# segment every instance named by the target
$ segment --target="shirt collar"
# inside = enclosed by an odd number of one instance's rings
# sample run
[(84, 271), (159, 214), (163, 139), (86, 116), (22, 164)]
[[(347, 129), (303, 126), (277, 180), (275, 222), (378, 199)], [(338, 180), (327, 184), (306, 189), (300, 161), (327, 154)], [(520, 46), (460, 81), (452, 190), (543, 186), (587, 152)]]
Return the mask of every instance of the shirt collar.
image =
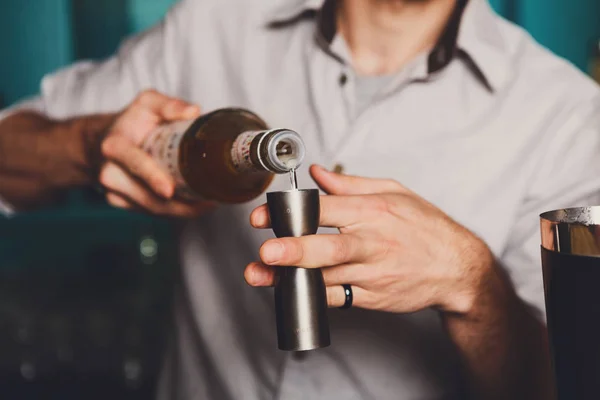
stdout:
[(464, 13), (457, 39), (456, 48), (459, 53), (464, 53), (466, 57), (466, 62), (472, 64), (477, 71), (490, 89), (497, 90), (507, 83), (512, 72), (512, 66), (508, 47), (502, 34), (499, 18), (492, 9), (487, 0), (469, 0)]
[[(498, 25), (498, 19), (486, 0), (457, 0), (457, 5), (439, 41), (427, 58), (427, 73), (434, 73), (444, 68), (456, 57), (462, 58), (474, 73), (489, 90), (496, 90), (502, 87), (507, 81), (510, 75), (510, 64), (505, 43)], [(272, 26), (283, 26), (308, 16), (316, 16), (318, 21), (317, 40), (328, 48), (335, 35), (335, 0), (286, 0), (268, 14), (266, 22)]]
[(266, 22), (271, 25), (280, 25), (294, 20), (303, 14), (309, 12), (315, 12), (321, 9), (325, 0), (285, 0), (282, 5), (281, 3), (270, 11), (267, 16)]

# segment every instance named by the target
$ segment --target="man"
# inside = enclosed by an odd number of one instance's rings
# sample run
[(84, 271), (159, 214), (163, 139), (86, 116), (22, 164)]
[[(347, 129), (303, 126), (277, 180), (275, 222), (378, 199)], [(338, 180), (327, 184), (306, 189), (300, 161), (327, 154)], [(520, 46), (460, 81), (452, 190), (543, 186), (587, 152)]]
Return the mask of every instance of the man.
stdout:
[[(160, 398), (210, 399), (369, 399), (546, 399), (551, 397), (539, 256), (538, 213), (552, 208), (597, 202), (600, 185), (600, 93), (596, 86), (571, 66), (539, 47), (521, 30), (496, 16), (484, 0), (396, 0), (295, 1), (183, 0), (159, 26), (127, 42), (116, 56), (100, 64), (81, 63), (43, 79), (40, 97), (6, 113), (0, 127), (0, 194), (13, 210), (34, 208), (68, 187), (95, 183), (97, 175), (112, 206), (190, 218), (182, 234), (183, 286), (177, 293), (175, 312), (177, 326), (160, 385)], [(306, 141), (308, 162), (342, 170), (349, 175), (335, 174), (315, 165), (309, 170), (314, 182), (330, 195), (323, 198), (321, 226), (339, 228), (339, 234), (323, 234), (297, 239), (274, 240), (267, 230), (251, 229), (268, 227), (268, 219), (261, 198), (247, 205), (211, 208), (208, 204), (188, 204), (173, 198), (173, 180), (138, 148), (152, 128), (166, 121), (194, 118), (201, 113), (196, 104), (204, 111), (236, 105), (256, 111), (274, 127), (286, 127), (300, 132)], [(344, 285), (352, 285), (353, 309), (330, 311), (332, 347), (302, 354), (277, 352), (271, 291), (254, 288), (272, 285), (274, 264), (323, 268), (331, 308), (345, 303)], [(279, 177), (269, 190), (288, 189), (287, 177)], [(301, 188), (314, 185), (305, 169), (298, 178)]]

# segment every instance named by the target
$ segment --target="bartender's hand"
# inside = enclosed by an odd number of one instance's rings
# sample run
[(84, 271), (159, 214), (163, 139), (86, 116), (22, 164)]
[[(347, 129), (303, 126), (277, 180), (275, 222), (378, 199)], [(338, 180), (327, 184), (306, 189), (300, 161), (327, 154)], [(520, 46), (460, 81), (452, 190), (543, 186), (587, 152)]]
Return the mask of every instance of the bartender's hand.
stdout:
[(172, 121), (192, 119), (198, 117), (200, 113), (199, 107), (174, 98), (169, 97), (152, 90), (143, 92), (122, 112), (118, 115), (101, 144), (101, 160), (102, 164), (99, 175), (99, 182), (105, 187), (107, 200), (112, 206), (128, 209), (140, 209), (159, 215), (182, 217), (194, 217), (215, 206), (208, 202), (190, 203), (173, 199), (175, 188), (174, 179), (155, 162), (141, 147), (148, 136), (159, 125)]
[[(261, 261), (247, 266), (245, 273), (246, 281), (253, 286), (269, 286), (274, 284), (274, 269), (278, 266), (295, 266), (307, 268), (323, 268), (329, 306), (336, 307), (343, 305), (345, 297), (341, 284), (352, 284), (355, 306), (370, 309), (401, 313), (411, 312), (434, 306), (446, 312), (465, 314), (471, 310), (493, 273), (494, 264), (492, 255), (485, 243), (434, 206), (394, 181), (345, 176), (329, 172), (313, 165), (310, 172), (317, 184), (329, 195), (321, 197), (321, 226), (338, 227), (341, 234), (307, 236), (299, 238), (280, 238), (266, 241), (260, 250)], [(268, 209), (263, 205), (251, 213), (251, 224), (259, 229), (269, 227)]]

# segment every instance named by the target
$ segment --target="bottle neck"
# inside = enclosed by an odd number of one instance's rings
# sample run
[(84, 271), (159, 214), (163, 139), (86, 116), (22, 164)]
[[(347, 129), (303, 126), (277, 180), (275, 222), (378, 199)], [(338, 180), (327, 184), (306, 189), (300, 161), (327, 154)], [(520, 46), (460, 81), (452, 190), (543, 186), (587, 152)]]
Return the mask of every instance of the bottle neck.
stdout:
[(297, 168), (302, 162), (305, 154), (305, 149), (303, 141), (296, 132), (286, 129), (275, 129), (273, 130), (244, 132), (237, 137), (232, 146), (231, 158), (234, 166), (238, 172), (255, 171), (266, 171), (278, 174), (286, 173), (293, 169)]

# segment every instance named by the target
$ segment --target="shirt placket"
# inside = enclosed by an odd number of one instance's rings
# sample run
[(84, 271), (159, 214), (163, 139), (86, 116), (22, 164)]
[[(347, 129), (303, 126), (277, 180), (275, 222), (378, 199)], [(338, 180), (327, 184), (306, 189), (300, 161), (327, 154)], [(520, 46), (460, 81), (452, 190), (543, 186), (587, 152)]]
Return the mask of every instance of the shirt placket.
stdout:
[(307, 355), (302, 355), (302, 353), (296, 353), (292, 352), (287, 354), (285, 363), (283, 367), (279, 389), (276, 398), (278, 400), (300, 400), (316, 398), (316, 394), (310, 382), (310, 380), (306, 370), (306, 359)]
[(308, 82), (312, 105), (318, 128), (322, 147), (321, 158), (326, 166), (333, 167), (333, 163), (339, 154), (339, 143), (346, 135), (350, 126), (352, 115), (353, 100), (351, 96), (352, 86), (352, 70), (342, 62), (326, 52), (316, 42), (310, 48), (308, 60)]
[[(337, 83), (336, 90), (338, 94), (336, 103), (330, 102), (329, 107), (322, 109), (320, 114), (323, 119), (336, 128), (322, 132), (328, 153), (326, 165), (331, 169), (341, 172), (347, 171), (344, 160), (349, 154), (356, 153), (360, 147), (365, 135), (372, 127), (373, 122), (386, 117), (380, 114), (386, 109), (386, 102), (401, 94), (406, 87), (414, 83), (425, 83), (429, 78), (427, 63), (428, 54), (423, 53), (405, 67), (388, 86), (375, 97), (374, 101), (358, 114), (355, 109), (356, 99), (356, 76), (351, 66), (349, 50), (341, 36), (337, 34), (327, 50), (336, 55), (337, 59), (330, 56), (331, 60), (330, 66), (338, 75), (332, 74), (330, 85)], [(344, 115), (343, 124), (334, 118)], [(328, 113), (327, 111), (335, 108), (337, 112)], [(319, 104), (319, 99), (315, 99), (315, 104)]]

